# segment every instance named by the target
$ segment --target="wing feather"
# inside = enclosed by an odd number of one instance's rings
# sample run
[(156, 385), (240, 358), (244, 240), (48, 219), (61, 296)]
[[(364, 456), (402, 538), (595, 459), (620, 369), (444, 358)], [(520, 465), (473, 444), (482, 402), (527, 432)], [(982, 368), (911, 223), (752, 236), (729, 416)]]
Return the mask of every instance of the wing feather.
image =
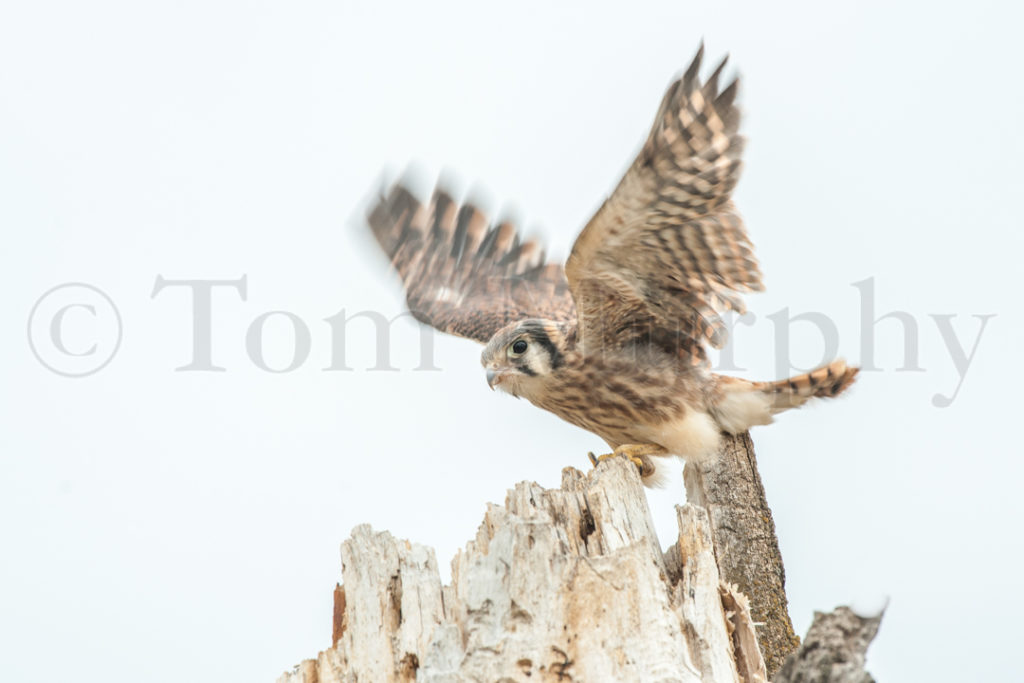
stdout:
[(543, 247), (534, 240), (522, 241), (514, 225), (506, 221), (493, 226), (478, 208), (468, 203), (459, 206), (444, 190), (436, 189), (428, 204), (424, 205), (402, 184), (398, 182), (386, 195), (381, 195), (368, 214), (368, 225), (402, 281), (409, 309), (418, 320), (441, 331), (486, 343), (493, 334), (509, 323), (530, 318), (542, 318), (560, 321), (575, 320), (576, 313), (563, 268), (560, 264), (546, 263)]
[(761, 275), (745, 227), (730, 198), (740, 174), (743, 139), (739, 134), (740, 113), (734, 102), (739, 88), (736, 79), (719, 92), (719, 80), (727, 60), (723, 60), (704, 84), (698, 77), (704, 50), (702, 45), (687, 71), (668, 87), (646, 142), (623, 179), (579, 235), (566, 265), (566, 274), (579, 311), (581, 343), (587, 346), (621, 346), (643, 338), (703, 361), (705, 343), (718, 348), (725, 342), (725, 330), (718, 314), (725, 310), (745, 311), (740, 293), (763, 289)]

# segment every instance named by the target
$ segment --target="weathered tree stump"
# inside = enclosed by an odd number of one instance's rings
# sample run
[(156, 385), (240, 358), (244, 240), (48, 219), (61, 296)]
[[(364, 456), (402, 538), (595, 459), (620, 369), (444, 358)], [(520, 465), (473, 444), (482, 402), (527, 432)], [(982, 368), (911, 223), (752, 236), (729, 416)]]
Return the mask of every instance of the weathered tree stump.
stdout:
[(678, 506), (679, 536), (667, 553), (661, 550), (636, 468), (625, 459), (613, 459), (585, 475), (567, 467), (560, 490), (546, 490), (535, 484), (522, 482), (509, 492), (504, 506), (490, 505), (477, 535), (452, 561), (452, 584), (442, 588), (433, 551), (360, 525), (342, 546), (343, 618), (334, 646), (279, 679), (281, 683), (341, 681), (693, 681), (766, 681), (765, 673), (745, 598), (720, 581), (706, 511), (691, 505)]
[[(442, 587), (433, 550), (360, 525), (342, 545), (342, 585), (335, 591), (333, 646), (281, 676), (277, 683), (307, 683), (421, 681), (430, 683), (559, 681), (767, 682), (769, 676), (761, 648), (779, 667), (796, 642), (786, 609), (781, 560), (748, 437), (730, 441), (721, 460), (687, 473), (689, 504), (677, 506), (678, 537), (670, 548), (662, 552), (636, 468), (624, 458), (606, 461), (586, 474), (566, 467), (559, 490), (549, 490), (525, 481), (509, 491), (504, 506), (490, 505), (475, 538), (452, 560), (452, 584)], [(837, 609), (836, 618), (819, 627), (819, 614), (806, 646), (787, 661), (780, 681), (826, 681), (833, 672), (844, 682), (871, 681), (863, 671), (863, 653), (878, 624), (850, 630), (850, 643), (833, 626), (850, 617)]]

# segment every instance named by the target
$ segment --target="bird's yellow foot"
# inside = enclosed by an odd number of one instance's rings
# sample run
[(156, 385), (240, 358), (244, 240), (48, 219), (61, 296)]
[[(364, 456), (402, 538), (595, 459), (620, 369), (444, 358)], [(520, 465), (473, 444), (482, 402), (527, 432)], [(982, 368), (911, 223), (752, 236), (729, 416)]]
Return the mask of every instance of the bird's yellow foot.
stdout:
[(594, 467), (601, 461), (618, 456), (626, 457), (638, 467), (641, 477), (647, 477), (654, 473), (655, 469), (648, 455), (663, 455), (668, 452), (663, 447), (653, 444), (622, 444), (611, 453), (595, 456), (592, 452), (588, 452), (588, 456)]

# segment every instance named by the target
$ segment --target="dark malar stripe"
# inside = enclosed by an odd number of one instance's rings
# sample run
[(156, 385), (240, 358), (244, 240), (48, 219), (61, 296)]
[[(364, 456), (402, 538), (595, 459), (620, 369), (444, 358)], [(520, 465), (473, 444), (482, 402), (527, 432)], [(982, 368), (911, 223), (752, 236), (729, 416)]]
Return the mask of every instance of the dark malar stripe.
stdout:
[(547, 351), (550, 357), (552, 370), (556, 369), (562, 365), (563, 358), (561, 353), (552, 341), (544, 328), (539, 328), (531, 334), (531, 337)]

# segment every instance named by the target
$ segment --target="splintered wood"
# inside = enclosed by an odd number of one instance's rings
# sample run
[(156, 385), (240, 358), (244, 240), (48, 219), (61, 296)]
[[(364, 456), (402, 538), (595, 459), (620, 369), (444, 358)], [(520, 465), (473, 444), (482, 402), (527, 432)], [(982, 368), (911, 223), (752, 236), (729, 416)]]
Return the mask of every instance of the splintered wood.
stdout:
[(325, 683), (367, 681), (486, 682), (655, 681), (767, 681), (748, 602), (735, 588), (720, 581), (707, 512), (690, 504), (678, 507), (679, 539), (663, 554), (635, 466), (617, 457), (585, 475), (567, 467), (560, 490), (547, 490), (525, 481), (509, 492), (504, 506), (490, 505), (475, 538), (452, 561), (452, 585), (442, 587), (433, 550), (360, 526), (342, 546), (343, 587), (336, 594), (335, 645), (278, 678), (278, 683)]

